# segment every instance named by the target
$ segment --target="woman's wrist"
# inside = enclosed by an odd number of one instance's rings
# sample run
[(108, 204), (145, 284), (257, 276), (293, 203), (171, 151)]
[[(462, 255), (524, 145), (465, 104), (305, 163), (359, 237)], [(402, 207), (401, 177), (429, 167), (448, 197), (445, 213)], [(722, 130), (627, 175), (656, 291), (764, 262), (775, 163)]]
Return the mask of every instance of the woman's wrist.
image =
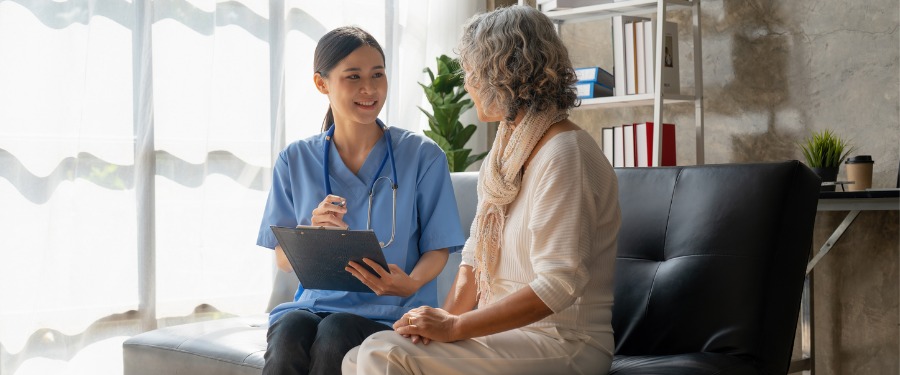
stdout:
[(465, 339), (466, 338), (464, 334), (463, 314), (459, 315), (452, 315), (451, 325), (449, 331), (449, 342), (453, 342)]
[(421, 280), (421, 278), (411, 275), (410, 276), (410, 286), (413, 290), (410, 290), (410, 295), (414, 294), (420, 289), (428, 282)]

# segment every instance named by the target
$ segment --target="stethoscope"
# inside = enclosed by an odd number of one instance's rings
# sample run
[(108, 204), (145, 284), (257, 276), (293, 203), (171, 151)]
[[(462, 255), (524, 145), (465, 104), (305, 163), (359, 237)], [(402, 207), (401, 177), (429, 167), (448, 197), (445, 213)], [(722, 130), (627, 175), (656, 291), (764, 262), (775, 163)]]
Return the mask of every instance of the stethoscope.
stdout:
[[(383, 179), (387, 180), (390, 184), (392, 191), (392, 223), (390, 240), (386, 243), (379, 241), (379, 245), (384, 248), (391, 245), (394, 240), (396, 223), (396, 215), (397, 179), (395, 162), (390, 133), (386, 125), (378, 119), (376, 119), (376, 124), (382, 128), (387, 147), (387, 153), (381, 163), (375, 175), (376, 177), (369, 186), (369, 192), (367, 221), (366, 230), (372, 230), (371, 225), (371, 219), (375, 185)], [(326, 133), (324, 148), (324, 181), (326, 194), (331, 196), (332, 192), (329, 176), (329, 172), (330, 146), (333, 141), (335, 127), (333, 123)], [(386, 164), (390, 158), (393, 179), (387, 176), (379, 177)]]

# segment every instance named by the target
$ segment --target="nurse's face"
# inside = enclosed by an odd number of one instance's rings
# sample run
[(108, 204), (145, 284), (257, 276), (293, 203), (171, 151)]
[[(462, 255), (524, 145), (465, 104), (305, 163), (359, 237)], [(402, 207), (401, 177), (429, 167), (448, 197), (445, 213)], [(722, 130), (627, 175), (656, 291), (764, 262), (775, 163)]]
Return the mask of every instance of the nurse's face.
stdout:
[[(471, 85), (469, 79), (464, 79), (464, 87), (473, 101), (476, 109), (479, 120), (483, 122), (494, 122), (503, 120), (502, 115), (497, 115), (497, 114), (488, 112), (484, 107), (481, 99), (478, 93), (478, 87)], [(471, 71), (463, 67), (465, 77), (469, 77)], [(495, 113), (499, 111), (491, 111)]]
[(376, 48), (365, 45), (358, 48), (342, 60), (329, 72), (327, 78), (315, 73), (314, 79), (317, 89), (324, 94), (328, 95), (336, 123), (358, 124), (369, 125), (374, 123), (384, 104), (388, 87), (383, 58)]

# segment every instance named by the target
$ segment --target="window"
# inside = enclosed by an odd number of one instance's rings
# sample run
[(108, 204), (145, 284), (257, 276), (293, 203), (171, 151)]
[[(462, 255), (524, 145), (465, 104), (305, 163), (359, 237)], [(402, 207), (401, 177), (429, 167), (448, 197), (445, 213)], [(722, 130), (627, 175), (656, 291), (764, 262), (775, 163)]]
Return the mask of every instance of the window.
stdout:
[[(155, 327), (158, 319), (191, 315), (198, 306), (210, 305), (227, 316), (263, 312), (268, 301), (274, 269), (271, 252), (254, 245), (270, 182), (273, 157), (290, 141), (318, 133), (328, 100), (311, 85), (313, 49), (320, 36), (337, 26), (355, 23), (373, 34), (386, 48), (391, 90), (382, 117), (388, 124), (417, 130), (425, 124), (416, 106), (424, 103), (417, 83), (438, 54), (452, 52), (461, 23), (475, 12), (477, 2), (335, 0), (326, 2), (295, 0), (162, 0), (96, 1), (71, 0), (59, 2), (0, 1), (0, 229), (0, 343), (3, 347), (0, 374), (12, 374), (31, 359), (48, 358), (64, 361), (94, 340), (130, 334)], [(65, 339), (79, 334), (82, 340)]]

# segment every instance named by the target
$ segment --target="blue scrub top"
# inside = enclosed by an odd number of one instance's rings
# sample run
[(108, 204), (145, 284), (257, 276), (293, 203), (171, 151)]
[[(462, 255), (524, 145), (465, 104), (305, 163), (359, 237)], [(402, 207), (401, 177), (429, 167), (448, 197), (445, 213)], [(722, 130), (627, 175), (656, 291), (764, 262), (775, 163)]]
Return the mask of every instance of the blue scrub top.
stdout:
[[(460, 225), (458, 212), (445, 155), (434, 142), (422, 135), (397, 128), (389, 128), (397, 170), (396, 230), (394, 243), (383, 249), (387, 262), (398, 265), (408, 274), (412, 271), (423, 253), (448, 247), (451, 253), (459, 251), (465, 241)], [(278, 245), (269, 225), (288, 227), (310, 224), (311, 213), (326, 196), (323, 170), (325, 134), (323, 133), (292, 143), (281, 152), (274, 167), (272, 186), (258, 234), (257, 245), (273, 249)], [(314, 312), (349, 312), (390, 325), (410, 309), (424, 305), (437, 306), (436, 280), (432, 280), (411, 297), (379, 296), (375, 294), (298, 288), (293, 302), (283, 303), (272, 310), (269, 320), (272, 324), (284, 313), (297, 309), (304, 309)], [(330, 147), (329, 175), (333, 193), (346, 199), (348, 211), (343, 219), (352, 229), (366, 229), (368, 205), (368, 187), (376, 177), (391, 176), (390, 161), (379, 176), (374, 175), (387, 152), (386, 141), (383, 136), (370, 152), (360, 171), (356, 175), (344, 164), (335, 147)], [(388, 242), (391, 234), (392, 193), (387, 181), (379, 181), (375, 188), (375, 196), (372, 209), (372, 228), (380, 242)]]

